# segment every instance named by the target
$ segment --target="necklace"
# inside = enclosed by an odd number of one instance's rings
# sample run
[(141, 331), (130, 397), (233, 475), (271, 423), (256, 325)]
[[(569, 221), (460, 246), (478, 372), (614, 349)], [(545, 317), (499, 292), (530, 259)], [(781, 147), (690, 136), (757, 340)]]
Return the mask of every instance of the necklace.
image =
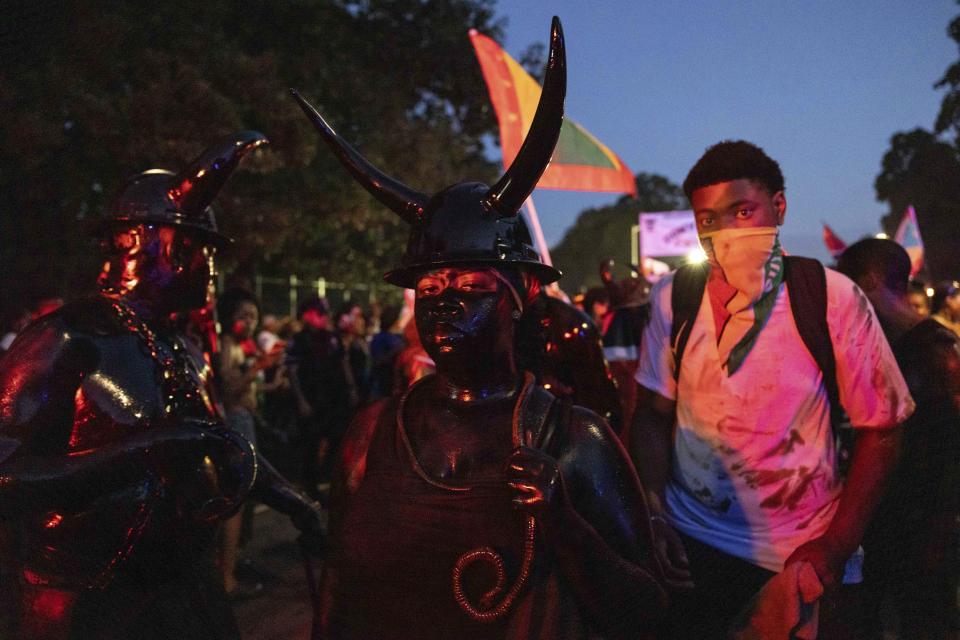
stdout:
[(124, 326), (139, 339), (143, 349), (157, 365), (155, 372), (157, 384), (162, 391), (164, 415), (168, 417), (182, 416), (187, 407), (195, 408), (204, 404), (197, 382), (190, 375), (185, 349), (178, 339), (172, 339), (169, 353), (160, 349), (155, 332), (124, 303), (119, 300), (111, 300), (111, 306)]
[[(534, 555), (536, 531), (535, 518), (528, 515), (526, 522), (521, 566), (516, 580), (498, 604), (494, 600), (503, 592), (506, 579), (505, 565), (502, 556), (491, 547), (486, 546), (468, 551), (459, 557), (452, 570), (452, 590), (458, 606), (473, 620), (486, 623), (495, 621), (507, 613), (528, 580)], [(462, 585), (463, 572), (477, 561), (493, 566), (496, 575), (495, 584), (480, 599), (479, 606), (474, 606), (468, 599)], [(426, 378), (412, 385), (402, 397), (397, 410), (397, 426), (398, 434), (407, 452), (414, 470), (428, 484), (445, 490), (461, 492), (469, 491), (471, 487), (457, 487), (440, 482), (430, 477), (419, 463), (405, 430), (403, 422), (403, 411), (407, 398), (414, 389), (424, 382)], [(534, 376), (525, 371), (523, 385), (518, 395), (512, 417), (512, 440), (515, 449), (523, 444), (519, 425), (523, 410), (534, 382)]]

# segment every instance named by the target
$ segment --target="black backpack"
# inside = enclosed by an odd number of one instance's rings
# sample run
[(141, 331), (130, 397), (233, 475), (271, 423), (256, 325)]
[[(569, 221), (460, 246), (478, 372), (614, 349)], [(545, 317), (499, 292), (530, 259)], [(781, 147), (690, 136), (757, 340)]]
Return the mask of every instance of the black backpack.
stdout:
[[(816, 259), (794, 256), (784, 256), (784, 275), (795, 323), (802, 340), (822, 372), (830, 405), (831, 422), (835, 430), (843, 420), (843, 410), (839, 400), (839, 394), (836, 376), (836, 365), (827, 320), (826, 275), (823, 267)], [(673, 317), (671, 332), (671, 343), (675, 356), (674, 379), (678, 379), (683, 354), (701, 303), (709, 271), (705, 265), (686, 265), (679, 268), (674, 275), (671, 302)]]

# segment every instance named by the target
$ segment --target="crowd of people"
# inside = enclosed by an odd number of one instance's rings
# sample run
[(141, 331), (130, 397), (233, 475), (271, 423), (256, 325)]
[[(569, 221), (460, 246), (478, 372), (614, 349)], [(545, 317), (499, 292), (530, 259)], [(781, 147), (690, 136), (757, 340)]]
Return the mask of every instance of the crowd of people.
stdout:
[[(560, 134), (566, 85), (564, 37), (555, 18), (540, 106), (517, 158), (494, 185), (465, 181), (426, 195), (391, 178), (348, 145), (298, 93), (294, 96), (322, 139), (358, 182), (411, 227), (407, 251), (384, 279), (410, 292), (411, 307), (346, 305), (334, 312), (322, 297), (303, 300), (294, 320), (264, 316), (250, 291), (233, 286), (211, 301), (213, 258), (229, 241), (217, 229), (209, 205), (243, 156), (267, 141), (259, 132), (241, 131), (212, 146), (179, 173), (147, 170), (122, 187), (99, 231), (105, 256), (96, 296), (51, 302), (16, 321), (0, 361), (0, 636), (26, 639), (240, 638), (230, 601), (244, 594), (240, 549), (255, 500), (290, 517), (305, 551), (324, 558), (314, 637), (343, 639), (780, 638), (956, 638), (960, 565), (960, 291), (955, 283), (933, 287), (910, 282), (911, 260), (895, 242), (870, 238), (847, 248), (834, 269), (784, 251), (778, 234), (787, 212), (785, 182), (778, 163), (749, 141), (720, 141), (697, 160), (684, 183), (708, 262), (682, 267), (650, 286), (640, 278), (614, 279), (608, 261), (600, 268), (605, 290), (590, 293), (579, 310), (556, 296), (557, 269), (540, 260), (519, 210), (546, 168)], [(282, 475), (264, 454), (269, 439), (296, 460)]]

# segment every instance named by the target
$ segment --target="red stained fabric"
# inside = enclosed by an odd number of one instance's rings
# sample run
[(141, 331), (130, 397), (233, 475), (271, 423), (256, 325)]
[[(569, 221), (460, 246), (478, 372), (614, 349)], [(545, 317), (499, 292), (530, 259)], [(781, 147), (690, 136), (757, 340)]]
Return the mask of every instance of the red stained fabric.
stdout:
[(723, 330), (732, 314), (727, 310), (726, 306), (737, 293), (737, 289), (727, 282), (723, 274), (723, 270), (714, 266), (711, 270), (707, 285), (707, 290), (715, 324), (715, 334), (719, 343)]

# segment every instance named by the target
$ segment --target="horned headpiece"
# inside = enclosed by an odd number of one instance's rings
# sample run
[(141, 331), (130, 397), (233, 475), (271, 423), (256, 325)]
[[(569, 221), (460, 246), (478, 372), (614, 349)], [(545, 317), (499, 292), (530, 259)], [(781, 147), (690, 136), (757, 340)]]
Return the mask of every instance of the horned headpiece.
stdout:
[(197, 231), (215, 243), (222, 244), (231, 240), (218, 232), (213, 212), (210, 205), (242, 158), (247, 152), (269, 142), (264, 135), (255, 131), (242, 131), (226, 137), (208, 148), (186, 168), (177, 174), (163, 169), (153, 169), (134, 176), (115, 197), (101, 226), (103, 231), (119, 224), (141, 223), (169, 225)]
[(559, 18), (553, 17), (550, 47), (542, 93), (530, 130), (514, 161), (493, 187), (477, 182), (463, 182), (448, 187), (431, 197), (410, 188), (380, 171), (338, 135), (314, 108), (295, 89), (291, 92), (326, 143), (353, 177), (376, 198), (412, 226), (406, 252), (400, 266), (385, 275), (385, 281), (412, 289), (419, 275), (428, 270), (449, 266), (483, 263), (512, 265), (532, 271), (544, 285), (557, 280), (561, 275), (558, 270), (541, 262), (519, 210), (536, 185), (549, 162), (560, 133), (566, 89), (565, 45)]

